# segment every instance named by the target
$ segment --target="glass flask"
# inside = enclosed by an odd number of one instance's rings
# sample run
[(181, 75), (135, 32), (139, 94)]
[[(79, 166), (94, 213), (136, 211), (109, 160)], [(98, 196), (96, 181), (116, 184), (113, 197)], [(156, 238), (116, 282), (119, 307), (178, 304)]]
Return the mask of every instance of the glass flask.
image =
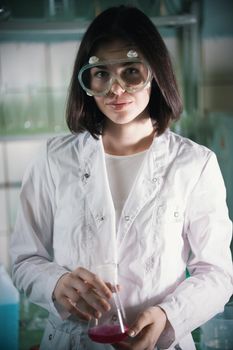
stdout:
[(128, 328), (126, 318), (125, 311), (120, 298), (120, 293), (116, 281), (116, 273), (112, 264), (105, 264), (97, 267), (97, 273), (103, 280), (111, 285), (112, 294), (112, 298), (108, 302), (112, 308), (110, 310), (102, 313), (102, 316), (98, 319), (94, 318), (89, 321), (88, 330), (88, 335), (92, 341), (100, 343), (110, 344), (120, 342), (128, 336), (127, 333)]

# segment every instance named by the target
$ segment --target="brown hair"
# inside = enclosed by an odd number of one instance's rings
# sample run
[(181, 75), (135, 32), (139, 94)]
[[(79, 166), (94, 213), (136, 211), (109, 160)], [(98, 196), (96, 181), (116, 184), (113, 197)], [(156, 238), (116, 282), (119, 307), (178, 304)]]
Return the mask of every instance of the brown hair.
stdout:
[(162, 38), (152, 21), (141, 11), (138, 8), (121, 5), (122, 6), (108, 8), (95, 18), (85, 33), (81, 42), (75, 62), (69, 93), (66, 114), (67, 120), (67, 124), (70, 130), (75, 133), (87, 130), (96, 138), (100, 135), (103, 129), (105, 118), (106, 118), (98, 108), (93, 97), (88, 96), (79, 83), (78, 78), (78, 74), (82, 66), (87, 63), (89, 58), (92, 54), (97, 46), (115, 39), (121, 39), (138, 48), (150, 65), (153, 75), (151, 94), (148, 107), (151, 118), (156, 121), (158, 135), (163, 133), (172, 120), (178, 119), (182, 111), (182, 104), (168, 51)]

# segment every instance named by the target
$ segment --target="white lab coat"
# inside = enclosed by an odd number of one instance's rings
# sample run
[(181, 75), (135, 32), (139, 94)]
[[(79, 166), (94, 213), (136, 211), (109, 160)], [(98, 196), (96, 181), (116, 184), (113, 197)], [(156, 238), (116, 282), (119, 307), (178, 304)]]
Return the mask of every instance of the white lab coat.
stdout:
[[(24, 177), (17, 220), (11, 243), (11, 251), (13, 263), (13, 278), (17, 287), (25, 291), (31, 301), (47, 309), (51, 314), (50, 330), (55, 329), (54, 318), (61, 326), (70, 321), (61, 321), (67, 314), (52, 302), (52, 293), (57, 281), (61, 275), (80, 266), (95, 271), (95, 266), (105, 263), (117, 263), (119, 283), (122, 287), (121, 294), (129, 322), (133, 321), (140, 310), (159, 304), (166, 312), (170, 324), (160, 338), (159, 347), (164, 348), (171, 348), (178, 343), (183, 350), (195, 349), (190, 332), (222, 310), (224, 305), (233, 293), (232, 261), (229, 247), (232, 233), (232, 228), (225, 201), (225, 188), (215, 154), (208, 149), (167, 130), (160, 136), (155, 138), (145, 157), (122, 212), (117, 232), (115, 228), (115, 214), (106, 171), (104, 151), (101, 137), (97, 141), (87, 132), (77, 135), (68, 135), (51, 138), (48, 142), (45, 149), (29, 168)], [(71, 349), (70, 340), (63, 336), (61, 349)], [(82, 349), (77, 343), (77, 336), (73, 349)], [(186, 266), (192, 276), (186, 279)], [(81, 323), (76, 322), (74, 328), (77, 330)], [(58, 338), (55, 348), (61, 343)]]

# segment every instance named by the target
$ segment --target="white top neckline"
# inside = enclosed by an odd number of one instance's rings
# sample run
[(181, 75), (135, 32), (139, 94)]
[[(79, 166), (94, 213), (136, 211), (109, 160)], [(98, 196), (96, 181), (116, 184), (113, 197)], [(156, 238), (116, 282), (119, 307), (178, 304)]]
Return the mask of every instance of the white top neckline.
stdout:
[(105, 157), (108, 158), (123, 159), (124, 159), (140, 156), (144, 154), (149, 150), (147, 148), (146, 150), (132, 154), (126, 155), (113, 155), (105, 152)]

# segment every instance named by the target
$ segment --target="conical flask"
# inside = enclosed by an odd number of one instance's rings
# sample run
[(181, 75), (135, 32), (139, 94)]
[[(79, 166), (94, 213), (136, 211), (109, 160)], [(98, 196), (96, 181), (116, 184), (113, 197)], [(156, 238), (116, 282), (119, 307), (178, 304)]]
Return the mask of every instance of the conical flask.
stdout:
[(91, 340), (100, 343), (116, 343), (121, 341), (127, 337), (127, 332), (128, 328), (126, 318), (125, 311), (120, 298), (120, 293), (117, 286), (116, 279), (116, 270), (114, 264), (108, 264), (104, 265), (98, 266), (96, 270), (99, 277), (100, 277), (111, 285), (112, 294), (112, 298), (108, 301), (111, 307), (109, 311), (105, 311), (99, 319), (93, 318), (89, 323), (88, 330), (88, 334)]

